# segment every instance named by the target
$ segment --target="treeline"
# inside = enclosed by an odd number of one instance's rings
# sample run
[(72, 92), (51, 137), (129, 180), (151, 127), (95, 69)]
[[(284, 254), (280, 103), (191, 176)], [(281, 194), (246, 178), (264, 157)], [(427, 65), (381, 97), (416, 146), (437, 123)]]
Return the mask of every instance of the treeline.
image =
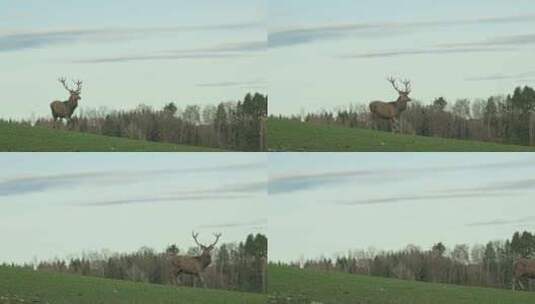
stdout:
[(51, 118), (37, 120), (35, 124), (52, 128), (59, 127), (75, 131), (142, 140), (204, 146), (242, 151), (265, 151), (265, 119), (267, 115), (268, 97), (258, 93), (245, 95), (243, 101), (233, 102), (222, 102), (216, 106), (212, 105), (201, 107), (197, 105), (189, 105), (182, 109), (178, 108), (176, 104), (171, 102), (161, 109), (157, 109), (144, 105), (139, 105), (136, 109), (123, 111), (92, 110), (80, 111), (68, 125), (55, 124)]
[(352, 251), (345, 255), (341, 255), (333, 259), (329, 258), (323, 258), (292, 263), (292, 266), (316, 269), (327, 271), (340, 271), (349, 273), (417, 281), (500, 288), (510, 289), (512, 285), (513, 263), (518, 257), (535, 258), (535, 234), (528, 232), (516, 232), (510, 240), (489, 242), (485, 245), (476, 245), (471, 247), (465, 244), (456, 245), (452, 248), (448, 248), (442, 243), (437, 243), (427, 250), (411, 245), (402, 250), (377, 252), (373, 249)]
[[(528, 145), (535, 145), (535, 89), (527, 87), (517, 87), (512, 94), (505, 96), (492, 96), (485, 100), (481, 99), (477, 100), (461, 99), (451, 102), (442, 97), (434, 99), (431, 103), (411, 102), (408, 108), (401, 116), (401, 132), (405, 134), (485, 141), (511, 144)], [(388, 121), (380, 121), (376, 126), (373, 122), (367, 104), (356, 105), (334, 111), (325, 111), (290, 117), (290, 119), (297, 119), (312, 123), (329, 124), (361, 128), (378, 128), (385, 131), (390, 131), (391, 127)]]
[[(64, 260), (44, 261), (37, 264), (36, 269), (40, 271), (58, 272), (89, 276), (149, 283), (171, 285), (175, 285), (175, 280), (172, 275), (170, 257), (175, 254), (188, 255), (200, 255), (199, 249), (195, 247), (183, 252), (174, 244), (167, 247), (166, 251), (158, 252), (150, 248), (144, 247), (133, 253), (114, 254), (104, 253), (93, 253)], [(213, 251), (211, 265), (202, 273), (207, 287), (250, 292), (265, 292), (267, 287), (266, 277), (267, 255), (267, 238), (261, 234), (254, 235), (250, 234), (245, 241), (238, 244), (223, 244)], [(194, 278), (184, 274), (180, 282), (186, 286), (194, 286)], [(29, 268), (27, 264), (21, 267)]]

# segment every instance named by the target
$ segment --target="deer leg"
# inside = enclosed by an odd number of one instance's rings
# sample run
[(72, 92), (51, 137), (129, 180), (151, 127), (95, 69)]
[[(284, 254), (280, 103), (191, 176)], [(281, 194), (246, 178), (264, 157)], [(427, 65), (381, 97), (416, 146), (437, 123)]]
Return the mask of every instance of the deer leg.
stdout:
[(518, 282), (520, 289), (524, 290), (525, 289), (524, 285), (521, 280), (518, 280)]
[(199, 273), (197, 276), (199, 280), (200, 281), (202, 286), (204, 287), (202, 288), (206, 288), (206, 284), (203, 278)]
[(374, 114), (372, 116), (372, 129), (375, 130), (381, 130), (381, 123), (383, 120), (382, 118)]
[(398, 132), (399, 132), (399, 120), (395, 118), (392, 118), (391, 122), (392, 130), (393, 133)]
[(516, 281), (514, 277), (512, 279), (512, 291), (516, 291), (515, 290)]

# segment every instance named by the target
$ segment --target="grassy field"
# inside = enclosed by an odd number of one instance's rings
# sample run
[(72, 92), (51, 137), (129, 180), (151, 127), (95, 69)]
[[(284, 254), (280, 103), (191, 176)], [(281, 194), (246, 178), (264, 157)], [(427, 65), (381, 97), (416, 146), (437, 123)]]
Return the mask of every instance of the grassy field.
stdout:
[(279, 294), (278, 299), (296, 299), (292, 301), (279, 301), (274, 303), (311, 303), (335, 304), (355, 303), (364, 304), (512, 304), (535, 303), (535, 293), (527, 292), (514, 292), (510, 290), (483, 288), (464, 287), (452, 285), (415, 282), (356, 275), (334, 272), (329, 273), (309, 270), (301, 270), (293, 268), (276, 266), (269, 266), (269, 283), (270, 293)]
[(138, 303), (167, 303), (202, 304), (265, 304), (265, 296), (260, 294), (233, 292), (228, 291), (197, 288), (180, 288), (168, 286), (138, 283), (114, 280), (95, 278), (72, 275), (37, 272), (26, 270), (17, 270), (10, 268), (0, 267), (0, 303), (46, 303), (55, 304), (72, 303), (83, 304), (112, 303), (116, 304), (127, 303), (131, 304)]
[(0, 151), (27, 152), (49, 152), (66, 151), (101, 152), (141, 152), (145, 151), (164, 152), (199, 152), (222, 151), (217, 149), (195, 146), (169, 144), (167, 143), (160, 143), (105, 136), (76, 132), (71, 132), (60, 130), (55, 130), (42, 127), (33, 127), (0, 122)]
[(270, 119), (268, 123), (268, 146), (271, 151), (330, 151), (334, 152), (355, 151), (370, 152), (379, 151), (406, 152), (410, 151), (419, 152), (428, 152), (439, 151), (450, 152), (487, 151), (491, 152), (508, 151), (535, 151), (535, 147), (520, 146), (481, 142), (418, 136), (402, 135), (366, 129), (362, 129), (322, 125), (316, 125), (286, 120)]

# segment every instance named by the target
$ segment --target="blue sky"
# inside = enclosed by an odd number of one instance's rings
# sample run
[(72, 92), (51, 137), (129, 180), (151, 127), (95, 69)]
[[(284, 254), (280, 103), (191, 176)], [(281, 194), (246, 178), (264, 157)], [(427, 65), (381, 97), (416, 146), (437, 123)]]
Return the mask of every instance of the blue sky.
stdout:
[(109, 1), (99, 0), (73, 4), (72, 1), (60, 0), (43, 1), (33, 0), (23, 1), (8, 0), (0, 2), (0, 81), (2, 88), (0, 95), (2, 106), (0, 117), (28, 118), (33, 114), (37, 116), (48, 115), (50, 102), (55, 99), (65, 100), (68, 96), (57, 81), (58, 76), (84, 80), (81, 106), (89, 108), (106, 107), (112, 109), (132, 108), (141, 103), (162, 107), (166, 102), (175, 101), (180, 107), (189, 104), (215, 104), (219, 102), (240, 99), (248, 92), (255, 91), (265, 92), (266, 82), (263, 64), (266, 40), (265, 7), (264, 1), (231, 0), (222, 2), (213, 0), (189, 1), (166, 0), (144, 1)]
[(284, 153), (269, 155), (269, 252), (271, 261), (296, 261), (302, 258), (332, 257), (348, 251), (373, 247), (379, 250), (401, 249), (410, 244), (427, 249), (440, 240), (451, 248), (455, 245), (464, 243), (472, 245), (509, 238), (513, 232), (524, 229), (535, 230), (535, 173), (535, 156), (529, 154), (507, 153)]
[(199, 232), (199, 237), (206, 242), (212, 241), (212, 233), (221, 232), (223, 242), (242, 242), (249, 233), (266, 233), (267, 222), (266, 201), (266, 154), (243, 154), (239, 153), (211, 154), (196, 153), (192, 154), (127, 154), (60, 154), (34, 153), (30, 154), (5, 154), (0, 157), (0, 242), (2, 246), (0, 262), (31, 262), (35, 258), (39, 260), (57, 257), (63, 258), (85, 252), (108, 250), (115, 252), (131, 252), (145, 245), (161, 251), (172, 242), (184, 250), (194, 246), (191, 236), (192, 229)]
[(165, 102), (174, 101), (181, 106), (192, 103), (209, 104), (242, 98), (246, 92), (259, 91), (270, 95), (270, 113), (297, 113), (342, 107), (352, 104), (366, 104), (371, 100), (392, 100), (398, 97), (384, 78), (393, 76), (412, 79), (413, 85), (412, 98), (426, 102), (435, 97), (444, 96), (451, 102), (459, 98), (485, 98), (491, 95), (509, 93), (517, 85), (535, 85), (535, 67), (531, 60), (535, 47), (535, 10), (531, 0), (507, 1), (503, 0), (445, 1), (406, 0), (393, 2), (389, 0), (286, 1), (282, 0), (176, 1), (95, 1), (73, 4), (67, 0), (27, 1), (8, 0), (0, 2), (0, 99), (3, 105), (0, 118), (25, 118), (49, 114), (48, 104), (55, 99), (66, 99), (66, 93), (56, 80), (60, 76), (84, 80), (81, 107), (118, 109), (132, 108), (141, 103), (161, 107)]
[(532, 1), (522, 0), (512, 2), (503, 0), (445, 1), (408, 0), (402, 1), (378, 0), (292, 1), (275, 0), (270, 2), (268, 17), (269, 65), (277, 68), (268, 70), (271, 113), (297, 114), (301, 111), (315, 111), (356, 104), (366, 104), (371, 100), (395, 100), (397, 94), (386, 81), (386, 77), (391, 76), (411, 79), (413, 83), (412, 98), (428, 103), (433, 97), (443, 96), (452, 102), (459, 98), (484, 98), (494, 94), (508, 94), (517, 85), (535, 85), (535, 66), (531, 60), (535, 47), (535, 8)]
[(183, 248), (191, 246), (190, 232), (196, 230), (210, 238), (212, 232), (222, 232), (226, 242), (241, 241), (247, 233), (264, 233), (269, 237), (269, 260), (294, 261), (303, 257), (332, 256), (352, 250), (373, 247), (380, 249), (399, 249), (411, 244), (427, 248), (440, 241), (451, 247), (463, 243), (471, 245), (508, 238), (515, 230), (535, 230), (535, 156), (528, 153), (276, 153), (175, 154), (169, 153), (145, 154), (128, 153), (114, 154), (87, 153), (83, 154), (4, 154), (0, 159), (0, 241), (3, 245), (0, 254), (0, 262), (21, 262), (67, 256), (95, 250), (132, 251), (144, 246), (160, 249), (173, 242)]

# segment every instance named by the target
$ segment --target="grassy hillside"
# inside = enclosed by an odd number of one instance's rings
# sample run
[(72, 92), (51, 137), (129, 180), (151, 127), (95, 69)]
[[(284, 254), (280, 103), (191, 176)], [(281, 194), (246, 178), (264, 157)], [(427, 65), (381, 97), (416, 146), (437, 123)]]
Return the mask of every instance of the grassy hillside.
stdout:
[(471, 141), (418, 136), (403, 135), (366, 129), (362, 129), (322, 125), (316, 125), (285, 120), (272, 119), (268, 120), (268, 148), (273, 151), (394, 151), (412, 151), (416, 152), (439, 151), (535, 151), (535, 147), (530, 147)]
[(277, 301), (281, 303), (309, 303), (313, 301), (325, 304), (333, 303), (342, 304), (348, 303), (377, 304), (508, 304), (535, 303), (535, 293), (525, 292), (513, 292), (509, 290), (482, 288), (464, 287), (452, 285), (406, 281), (334, 272), (323, 272), (276, 266), (270, 266), (269, 271), (270, 293), (280, 294), (278, 298), (296, 298), (294, 302), (289, 301), (285, 302)]
[(199, 152), (219, 151), (216, 149), (194, 146), (152, 142), (105, 136), (84, 133), (50, 129), (42, 127), (33, 127), (0, 122), (0, 151), (20, 151), (29, 152), (40, 151), (44, 152), (67, 151), (102, 152), (132, 152), (151, 151), (163, 152), (165, 151), (188, 152), (201, 151)]
[(126, 303), (150, 303), (227, 304), (260, 304), (265, 302), (265, 295), (196, 288), (179, 288), (170, 286), (156, 285), (87, 277), (63, 274), (46, 273), (0, 267), (0, 303), (49, 303), (53, 304), (74, 303), (82, 304), (109, 303), (117, 304)]

